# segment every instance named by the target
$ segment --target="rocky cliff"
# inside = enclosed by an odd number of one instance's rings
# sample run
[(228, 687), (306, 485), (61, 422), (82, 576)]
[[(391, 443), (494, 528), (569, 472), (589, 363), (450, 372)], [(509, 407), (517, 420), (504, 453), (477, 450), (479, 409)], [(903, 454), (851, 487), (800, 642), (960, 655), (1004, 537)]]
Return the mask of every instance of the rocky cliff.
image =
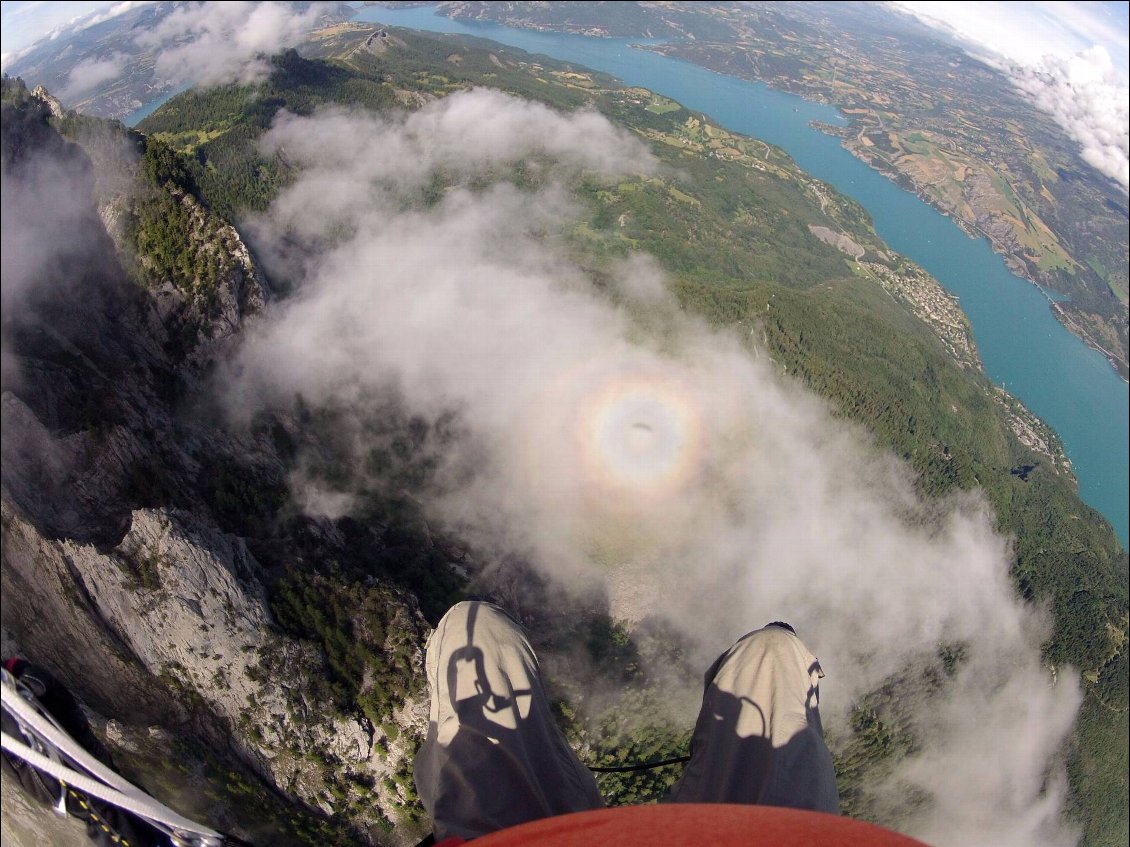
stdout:
[[(279, 624), (271, 608), (272, 588), (294, 568), (342, 555), (343, 539), (285, 511), (285, 421), (233, 429), (213, 407), (209, 373), (269, 297), (262, 275), (236, 229), (212, 212), (175, 171), (175, 158), (136, 134), (65, 114), (6, 80), (3, 122), (4, 212), (3, 550), (2, 591), (5, 645), (50, 668), (81, 698), (114, 754), (158, 796), (175, 783), (170, 765), (193, 770), (196, 787), (190, 797), (162, 797), (215, 826), (264, 842), (404, 843), (418, 837), (420, 826), (401, 812), (411, 798), (404, 777), (427, 711), (416, 686), (379, 699), (383, 712), (363, 712), (333, 677), (323, 645)], [(418, 672), (428, 627), (410, 594), (383, 587), (382, 607), (396, 622), (371, 652), (374, 674), (353, 682), (352, 695), (385, 679), (385, 645), (401, 677)], [(152, 226), (170, 207), (178, 210), (174, 231)], [(268, 567), (248, 547), (272, 550)]]

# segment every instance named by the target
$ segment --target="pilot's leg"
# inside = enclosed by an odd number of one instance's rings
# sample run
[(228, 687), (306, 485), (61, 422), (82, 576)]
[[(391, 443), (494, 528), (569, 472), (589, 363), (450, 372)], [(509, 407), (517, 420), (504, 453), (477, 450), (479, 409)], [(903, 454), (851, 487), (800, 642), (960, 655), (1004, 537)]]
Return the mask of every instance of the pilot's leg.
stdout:
[(674, 802), (760, 804), (838, 813), (839, 803), (832, 758), (824, 741), (818, 708), (818, 681), (823, 675), (819, 663), (787, 625), (774, 624), (744, 636), (715, 662), (707, 674), (703, 703), (692, 738), (692, 757), (670, 798)]
[(431, 816), (437, 840), (450, 836), (471, 838), (531, 820), (603, 806), (593, 775), (581, 764), (555, 724), (540, 679), (540, 669), (530, 643), (518, 625), (498, 607), (484, 602), (461, 602), (448, 611), (428, 641), (425, 664), (431, 701), (428, 734), (415, 759), (415, 780), (420, 799)]

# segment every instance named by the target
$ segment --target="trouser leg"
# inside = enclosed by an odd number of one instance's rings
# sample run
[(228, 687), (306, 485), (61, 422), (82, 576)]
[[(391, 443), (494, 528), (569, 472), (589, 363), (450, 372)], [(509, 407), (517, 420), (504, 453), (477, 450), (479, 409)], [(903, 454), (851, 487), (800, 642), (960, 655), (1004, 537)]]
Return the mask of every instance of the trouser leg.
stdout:
[(796, 635), (780, 626), (770, 626), (743, 637), (716, 661), (706, 676), (706, 690), (692, 740), (692, 757), (671, 796), (672, 802), (761, 804), (837, 813), (840, 805), (832, 760), (823, 738), (818, 708), (818, 680), (823, 675), (818, 662)]
[(592, 775), (579, 761), (554, 723), (531, 644), (516, 623), (497, 606), (480, 602), (461, 602), (448, 611), (428, 641), (425, 662), (431, 702), (428, 734), (415, 759), (415, 779), (420, 799), (431, 816), (437, 839), (452, 836), (471, 838), (534, 819), (602, 807), (602, 802)]

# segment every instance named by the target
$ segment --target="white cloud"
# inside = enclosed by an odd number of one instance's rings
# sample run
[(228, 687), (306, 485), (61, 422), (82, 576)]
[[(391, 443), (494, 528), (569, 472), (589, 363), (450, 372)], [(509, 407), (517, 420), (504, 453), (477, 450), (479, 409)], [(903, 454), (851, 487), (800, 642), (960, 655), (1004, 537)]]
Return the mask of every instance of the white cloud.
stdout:
[(1130, 185), (1130, 122), (1127, 117), (1128, 88), (1128, 39), (1125, 22), (1114, 18), (1105, 4), (1085, 3), (938, 2), (930, 0), (907, 0), (891, 4), (912, 13), (927, 24), (954, 34), (974, 53), (1005, 72), (1038, 107), (1052, 115), (1074, 141), (1080, 144), (1080, 155), (1089, 164), (1127, 189)]
[(135, 9), (152, 4), (155, 0), (125, 0), (116, 3), (106, 10), (93, 13), (87, 17), (78, 19), (76, 29), (84, 29), (112, 19)]
[(1081, 147), (1081, 157), (1102, 173), (1114, 179), (1125, 189), (1130, 189), (1130, 88), (1121, 83), (1105, 48), (1097, 46), (1066, 59), (1048, 55), (1038, 66), (1013, 68), (1013, 82), (1031, 97), (1034, 103), (1053, 117)]
[[(462, 435), (440, 454), (437, 484), (421, 493), (433, 518), (486, 557), (518, 554), (568, 584), (609, 583), (620, 564), (655, 579), (662, 613), (714, 656), (742, 633), (773, 619), (790, 619), (828, 670), (821, 703), (835, 721), (853, 700), (899, 670), (930, 659), (941, 643), (965, 642), (967, 661), (942, 690), (910, 705), (923, 745), (878, 792), (905, 800), (910, 785), (933, 797), (901, 825), (940, 844), (1071, 845), (1075, 834), (1062, 823), (1063, 768), (1053, 764), (1081, 700), (1076, 677), (1063, 667), (1054, 686), (1039, 659), (1047, 621), (1017, 598), (1009, 578), (1009, 545), (976, 495), (941, 504), (921, 502), (902, 463), (875, 452), (864, 435), (834, 420), (823, 403), (749, 353), (735, 338), (707, 330), (663, 294), (663, 274), (647, 256), (611, 264), (609, 286), (628, 306), (615, 307), (571, 260), (566, 240), (579, 212), (565, 187), (583, 171), (604, 175), (655, 173), (656, 163), (637, 141), (592, 113), (565, 115), (489, 91), (452, 94), (408, 117), (388, 118), (333, 111), (309, 117), (281, 116), (264, 144), (302, 172), (257, 225), (257, 248), (298, 290), (267, 314), (227, 373), (231, 409), (243, 416), (301, 395), (310, 404), (343, 410), (344, 441), (355, 445), (354, 483), (334, 492), (294, 479), (302, 500), (340, 512), (364, 484), (368, 424), (383, 412), (373, 397), (397, 395), (410, 413), (433, 420), (454, 412)], [(522, 160), (536, 187), (521, 187), (504, 178), (513, 160)], [(642, 312), (665, 329), (655, 339), (632, 317)], [(435, 198), (436, 174), (450, 185)]]
[(945, 30), (1015, 64), (1036, 65), (1048, 55), (1066, 58), (1097, 45), (1103, 46), (1111, 56), (1116, 57), (1124, 80), (1128, 74), (1125, 67), (1128, 45), (1125, 23), (1111, 19), (1101, 4), (1077, 3), (1018, 3), (996, 0), (974, 3), (939, 0), (900, 0), (889, 5), (908, 11), (928, 25)]
[(323, 4), (316, 3), (299, 12), (288, 4), (279, 2), (226, 2), (222, 3), (195, 3), (180, 7), (164, 18), (152, 29), (139, 35), (136, 40), (137, 45), (156, 51), (155, 73), (158, 77), (176, 83), (216, 84), (229, 81), (251, 82), (264, 76), (268, 69), (266, 57), (298, 42), (317, 25), (324, 12)]
[(114, 53), (107, 57), (86, 59), (75, 65), (68, 74), (67, 83), (57, 94), (64, 103), (72, 104), (84, 94), (94, 90), (103, 84), (119, 77), (132, 58), (122, 53)]

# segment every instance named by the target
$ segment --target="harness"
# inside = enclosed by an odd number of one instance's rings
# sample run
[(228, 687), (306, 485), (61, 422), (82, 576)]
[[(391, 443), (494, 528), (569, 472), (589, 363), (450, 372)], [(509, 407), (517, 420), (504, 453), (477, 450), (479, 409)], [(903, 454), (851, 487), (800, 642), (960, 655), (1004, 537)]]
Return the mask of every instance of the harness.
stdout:
[(6, 732), (0, 733), (3, 751), (20, 759), (58, 782), (59, 796), (53, 807), (57, 813), (66, 817), (68, 797), (87, 809), (86, 798), (94, 798), (136, 816), (166, 836), (173, 847), (221, 847), (243, 842), (188, 819), (162, 804), (103, 764), (78, 744), (59, 724), (28, 687), (6, 669), (0, 668), (0, 702), (4, 711), (18, 724), (22, 740)]

